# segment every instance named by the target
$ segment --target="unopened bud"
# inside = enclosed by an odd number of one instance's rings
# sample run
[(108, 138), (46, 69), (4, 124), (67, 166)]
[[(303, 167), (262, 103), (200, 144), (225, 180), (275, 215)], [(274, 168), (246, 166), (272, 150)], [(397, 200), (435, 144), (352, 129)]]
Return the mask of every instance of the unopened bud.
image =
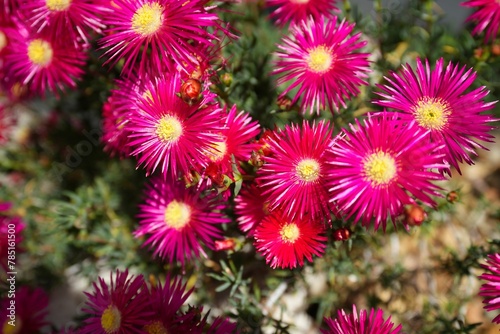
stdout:
[(458, 201), (459, 199), (459, 195), (457, 191), (452, 191), (447, 194), (446, 198), (449, 203), (454, 203)]
[(216, 240), (215, 243), (215, 250), (220, 251), (234, 250), (235, 246), (235, 240), (230, 238), (222, 240)]
[(221, 77), (221, 81), (224, 85), (228, 87), (232, 84), (233, 80), (233, 77), (231, 73), (223, 73)]
[(277, 102), (277, 104), (280, 110), (283, 111), (290, 111), (292, 107), (292, 101), (287, 95), (278, 97)]
[(335, 241), (344, 241), (348, 240), (351, 236), (351, 231), (347, 228), (343, 227), (338, 229), (333, 230), (333, 237)]
[(413, 226), (419, 226), (426, 220), (427, 216), (427, 214), (421, 206), (414, 204), (413, 204), (406, 207), (404, 215), (405, 215), (405, 221), (408, 225)]
[(201, 92), (202, 88), (201, 83), (200, 81), (192, 78), (190, 78), (183, 83), (181, 87), (180, 95), (181, 97), (186, 103), (191, 104), (198, 101), (201, 97)]
[(499, 56), (500, 54), (500, 45), (498, 44), (494, 44), (491, 48), (491, 53), (495, 56)]

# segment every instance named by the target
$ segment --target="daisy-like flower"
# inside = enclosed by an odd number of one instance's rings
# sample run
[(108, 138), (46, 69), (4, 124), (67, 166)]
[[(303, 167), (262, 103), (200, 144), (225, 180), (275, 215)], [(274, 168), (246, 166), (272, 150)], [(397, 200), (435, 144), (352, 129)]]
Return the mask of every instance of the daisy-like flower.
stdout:
[(338, 8), (335, 6), (336, 2), (335, 0), (267, 0), (266, 5), (271, 8), (272, 12), (270, 16), (271, 18), (276, 20), (276, 25), (283, 27), (288, 24), (296, 24), (305, 21), (310, 18), (317, 20), (324, 16), (329, 19), (335, 19), (335, 13), (339, 12)]
[[(483, 303), (486, 304), (484, 307), (488, 312), (494, 311), (500, 309), (500, 254), (497, 253), (493, 254), (489, 254), (485, 264), (480, 265), (488, 271), (479, 276), (480, 279), (487, 281), (487, 283), (484, 283), (481, 287), (479, 293), (480, 296), (484, 297)], [(494, 318), (492, 322), (495, 323), (500, 324), (500, 314)]]
[(154, 314), (148, 323), (144, 327), (144, 331), (151, 334), (158, 333), (174, 333), (181, 320), (179, 317), (180, 315), (180, 309), (189, 296), (193, 291), (194, 288), (186, 292), (186, 284), (182, 284), (182, 279), (179, 277), (172, 278), (168, 274), (164, 285), (160, 282), (151, 287), (150, 297), (152, 302), (151, 305), (151, 309)]
[[(47, 308), (49, 300), (48, 296), (42, 289), (38, 288), (33, 289), (26, 286), (16, 288), (14, 299), (5, 297), (0, 302), (0, 317), (1, 333), (8, 334), (24, 334), (39, 333), (48, 323), (45, 319), (48, 312)], [(12, 301), (16, 302), (12, 306)]]
[(152, 315), (150, 308), (150, 298), (149, 293), (142, 275), (136, 276), (129, 276), (128, 270), (122, 271), (116, 270), (116, 274), (114, 280), (112, 272), (110, 275), (110, 282), (109, 286), (100, 276), (98, 282), (93, 282), (94, 292), (91, 293), (84, 292), (88, 299), (82, 311), (90, 316), (84, 322), (83, 328), (80, 331), (81, 334), (103, 334), (140, 333), (142, 329), (148, 322)]
[(6, 52), (4, 67), (6, 74), (12, 85), (19, 83), (28, 87), (29, 94), (34, 95), (43, 95), (48, 91), (58, 94), (58, 91), (63, 91), (67, 86), (72, 88), (76, 87), (75, 81), (81, 78), (84, 72), (83, 68), (86, 60), (86, 54), (82, 48), (78, 47), (64, 36), (64, 32), (59, 32), (58, 39), (53, 39), (45, 33), (39, 34), (30, 32), (25, 26), (18, 24), (16, 28), (8, 30), (10, 37)]
[(235, 105), (227, 112), (225, 107), (222, 114), (223, 120), (223, 127), (217, 135), (217, 139), (205, 153), (208, 163), (208, 168), (215, 170), (217, 174), (225, 175), (233, 179), (233, 156), (237, 166), (242, 162), (246, 162), (250, 159), (252, 151), (257, 150), (259, 145), (254, 142), (250, 142), (260, 133), (260, 127), (258, 122), (252, 120), (248, 114), (242, 111), (237, 113), (236, 105)]
[(485, 31), (485, 43), (489, 40), (494, 40), (497, 36), (500, 25), (500, 2), (497, 0), (469, 0), (461, 3), (461, 6), (463, 6), (476, 9), (476, 11), (467, 18), (467, 22), (468, 21), (476, 22), (478, 24), (472, 29), (472, 34), (478, 35)]
[(328, 330), (321, 330), (322, 334), (399, 334), (403, 326), (401, 324), (394, 328), (395, 324), (391, 320), (391, 315), (385, 320), (382, 309), (371, 309), (369, 315), (366, 310), (361, 310), (359, 314), (358, 313), (355, 305), (353, 305), (353, 310), (352, 314), (348, 314), (343, 310), (339, 310), (337, 318), (334, 319), (330, 318), (325, 318), (325, 322), (328, 326)]
[(339, 105), (346, 107), (345, 101), (360, 93), (359, 86), (368, 84), (365, 80), (369, 71), (368, 53), (354, 52), (366, 45), (366, 41), (359, 41), (360, 33), (350, 36), (355, 26), (343, 20), (337, 26), (337, 17), (327, 21), (322, 17), (315, 20), (309, 20), (293, 26), (290, 31), (291, 35), (284, 38), (278, 47), (276, 67), (272, 73), (280, 76), (277, 81), (277, 85), (290, 84), (279, 97), (283, 97), (297, 88), (297, 91), (291, 102), (295, 103), (301, 98), (301, 112), (318, 113), (327, 107), (332, 111), (338, 110)]
[(134, 68), (138, 68), (138, 73), (161, 73), (165, 65), (165, 58), (170, 58), (183, 69), (188, 64), (197, 63), (197, 59), (192, 55), (197, 53), (191, 41), (201, 44), (210, 44), (217, 38), (209, 32), (207, 28), (216, 28), (219, 24), (217, 15), (209, 12), (205, 6), (206, 0), (200, 0), (187, 1), (181, 0), (113, 0), (113, 12), (106, 15), (104, 22), (109, 26), (100, 42), (103, 48), (107, 49), (104, 55), (108, 58), (105, 63), (116, 64), (120, 59), (124, 59), (123, 74), (129, 74)]
[(145, 203), (140, 205), (140, 226), (133, 234), (138, 237), (148, 234), (148, 239), (143, 243), (154, 250), (154, 254), (170, 262), (178, 261), (182, 264), (200, 255), (206, 256), (202, 244), (214, 250), (214, 241), (222, 238), (222, 232), (219, 225), (231, 222), (221, 211), (225, 208), (224, 203), (218, 199), (207, 196), (201, 197), (202, 193), (193, 187), (187, 188), (182, 181), (177, 181), (171, 178), (164, 179), (160, 177), (154, 177), (148, 185), (145, 194)]
[(205, 153), (213, 148), (220, 139), (218, 134), (221, 130), (221, 113), (222, 109), (215, 101), (215, 94), (208, 91), (203, 91), (203, 98), (200, 102), (190, 105), (186, 103), (176, 95), (180, 90), (181, 81), (177, 72), (175, 74), (163, 77), (146, 84), (144, 92), (130, 111), (130, 117), (124, 128), (130, 133), (129, 138), (132, 150), (131, 155), (139, 156), (138, 165), (144, 165), (148, 174), (153, 173), (159, 166), (163, 175), (169, 174), (176, 178), (182, 173), (188, 173), (192, 167), (205, 167), (207, 163)]
[(110, 9), (102, 5), (102, 0), (33, 0), (24, 2), (20, 9), (29, 24), (39, 32), (47, 28), (49, 34), (55, 37), (63, 31), (67, 32), (69, 39), (76, 42), (79, 37), (88, 44), (88, 29), (100, 34), (104, 26), (102, 22), (102, 16), (110, 11)]
[(237, 217), (238, 225), (241, 231), (245, 232), (249, 237), (253, 236), (255, 227), (259, 225), (262, 220), (269, 214), (268, 207), (267, 197), (262, 194), (262, 188), (258, 187), (255, 183), (249, 184), (251, 185), (244, 184), (241, 189), (240, 193), (235, 198), (235, 208), (234, 210)]
[(374, 229), (377, 230), (382, 225), (385, 232), (387, 218), (393, 219), (403, 212), (404, 205), (414, 203), (418, 200), (433, 207), (435, 203), (431, 196), (439, 196), (438, 189), (431, 181), (445, 179), (442, 175), (432, 170), (436, 168), (447, 168), (442, 162), (443, 154), (439, 153), (440, 148), (424, 139), (428, 136), (428, 131), (424, 131), (417, 126), (414, 121), (406, 124), (398, 120), (398, 113), (382, 113), (376, 116), (366, 118), (362, 123), (356, 119), (356, 126), (350, 125), (351, 131), (346, 131), (332, 148), (328, 163), (329, 183), (331, 195), (331, 201), (337, 205), (339, 210), (345, 214), (347, 219), (353, 216), (356, 224), (360, 220), (363, 226), (367, 227), (374, 217)]
[(325, 121), (310, 124), (305, 120), (301, 126), (295, 125), (287, 126), (274, 136), (269, 137), (268, 141), (270, 156), (264, 158), (265, 164), (259, 169), (257, 181), (263, 190), (263, 195), (268, 197), (270, 211), (280, 208), (286, 215), (292, 218), (296, 216), (300, 218), (307, 215), (316, 218), (321, 216), (328, 219), (331, 210), (326, 182), (326, 163), (325, 152), (334, 144), (332, 131), (329, 127), (329, 123)]
[(313, 255), (320, 257), (324, 253), (326, 246), (327, 238), (324, 234), (325, 230), (325, 225), (316, 220), (312, 220), (307, 217), (290, 219), (278, 211), (274, 211), (270, 215), (266, 216), (260, 224), (256, 227), (254, 235), (255, 239), (255, 247), (265, 258), (267, 263), (274, 269), (278, 267), (283, 268), (293, 268), (304, 265), (304, 258), (311, 262)]
[[(495, 127), (488, 124), (497, 120), (483, 112), (493, 108), (496, 102), (486, 102), (482, 100), (488, 95), (489, 91), (482, 87), (466, 92), (476, 78), (476, 74), (471, 67), (466, 72), (466, 66), (460, 67), (450, 62), (444, 70), (443, 65), (443, 59), (437, 60), (435, 69), (431, 70), (428, 61), (423, 65), (420, 59), (417, 59), (416, 72), (408, 66), (404, 66), (400, 75), (392, 72), (390, 76), (385, 78), (389, 83), (377, 86), (383, 91), (376, 93), (383, 98), (373, 103), (401, 112), (399, 116), (402, 120), (407, 122), (416, 121), (419, 127), (430, 131), (428, 140), (444, 145), (445, 161), (460, 172), (459, 163), (465, 162), (469, 164), (474, 164), (469, 154), (476, 154), (474, 149), (481, 148), (486, 149), (478, 141), (492, 142), (493, 136), (487, 133)], [(449, 168), (444, 171), (450, 174)]]

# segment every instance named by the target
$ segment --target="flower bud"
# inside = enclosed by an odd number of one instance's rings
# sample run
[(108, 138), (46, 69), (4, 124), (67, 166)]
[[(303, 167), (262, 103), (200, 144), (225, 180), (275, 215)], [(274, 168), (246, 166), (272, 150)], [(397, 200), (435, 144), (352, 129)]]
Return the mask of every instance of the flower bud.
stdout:
[(421, 206), (414, 204), (405, 207), (404, 218), (405, 221), (408, 225), (413, 226), (419, 226), (426, 220), (427, 216), (427, 214)]
[(454, 203), (458, 201), (459, 199), (459, 195), (457, 191), (452, 191), (447, 194), (446, 198), (449, 203)]
[(190, 78), (183, 83), (181, 87), (180, 95), (181, 97), (186, 103), (191, 104), (198, 101), (201, 97), (201, 92), (202, 88), (201, 83), (200, 81), (192, 78)]
[(287, 95), (278, 97), (277, 102), (278, 108), (279, 106), (280, 111), (290, 111), (292, 107), (292, 101)]
[(235, 246), (235, 240), (230, 238), (222, 240), (216, 240), (215, 243), (215, 250), (220, 251), (234, 250)]
[(221, 81), (224, 85), (228, 87), (232, 84), (233, 80), (233, 77), (231, 73), (223, 73), (221, 77)]
[(348, 240), (351, 236), (351, 231), (347, 228), (343, 227), (338, 229), (333, 230), (333, 237), (335, 241), (344, 241)]

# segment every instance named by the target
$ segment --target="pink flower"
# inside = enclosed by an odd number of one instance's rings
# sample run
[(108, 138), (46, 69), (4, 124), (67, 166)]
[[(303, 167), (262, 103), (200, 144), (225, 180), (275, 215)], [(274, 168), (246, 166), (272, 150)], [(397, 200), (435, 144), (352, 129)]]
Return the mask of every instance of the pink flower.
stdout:
[[(493, 254), (488, 254), (488, 258), (486, 260), (486, 264), (480, 265), (488, 271), (479, 276), (480, 279), (488, 281), (487, 283), (483, 283), (480, 289), (479, 296), (484, 297), (483, 303), (486, 304), (483, 308), (489, 312), (494, 311), (500, 309), (500, 254), (497, 253)], [(493, 319), (493, 323), (500, 324), (500, 314)]]
[(193, 46), (193, 42), (203, 45), (209, 45), (217, 38), (208, 31), (218, 26), (218, 16), (208, 11), (205, 0), (186, 1), (182, 0), (113, 0), (113, 9), (105, 18), (104, 23), (109, 26), (100, 42), (105, 51), (106, 63), (116, 64), (120, 59), (124, 60), (122, 72), (127, 75), (134, 71), (141, 75), (145, 73), (160, 74), (167, 68), (175, 71), (175, 67), (168, 64), (172, 61), (183, 69), (190, 65), (199, 63), (195, 56), (197, 48)]
[(383, 311), (379, 309), (371, 309), (369, 315), (366, 310), (360, 310), (359, 316), (354, 304), (352, 314), (348, 314), (343, 310), (338, 310), (338, 315), (336, 319), (328, 318), (324, 318), (328, 328), (327, 330), (321, 330), (322, 334), (399, 334), (403, 325), (399, 325), (395, 328), (390, 316), (384, 320)]
[[(1, 212), (0, 217), (0, 267), (6, 272), (15, 271), (15, 265), (16, 261), (9, 261), (9, 254), (20, 254), (22, 250), (19, 246), (23, 239), (22, 232), (26, 226), (20, 217), (16, 216), (5, 215)], [(11, 203), (9, 202), (0, 203), (0, 211), (4, 211), (10, 209)]]
[(329, 159), (329, 184), (331, 195), (331, 200), (347, 218), (354, 217), (354, 223), (361, 221), (363, 226), (367, 227), (374, 218), (374, 229), (377, 230), (381, 224), (385, 232), (387, 218), (394, 222), (395, 217), (403, 213), (404, 204), (414, 203), (418, 200), (433, 207), (435, 203), (431, 196), (439, 196), (438, 187), (431, 182), (445, 178), (431, 169), (447, 167), (442, 162), (443, 154), (438, 152), (441, 148), (425, 140), (428, 135), (428, 131), (424, 131), (417, 126), (414, 121), (406, 124), (398, 120), (398, 113), (382, 113), (376, 116), (369, 117), (362, 122), (356, 120), (356, 126), (350, 125), (351, 131), (345, 131), (333, 147)]
[[(469, 154), (476, 155), (475, 151), (478, 147), (485, 149), (478, 141), (492, 142), (493, 136), (487, 133), (495, 127), (488, 124), (496, 121), (492, 116), (483, 114), (486, 111), (493, 108), (496, 102), (486, 102), (482, 100), (488, 95), (489, 91), (482, 87), (466, 92), (476, 78), (476, 74), (471, 67), (466, 71), (466, 66), (460, 67), (450, 62), (444, 70), (443, 65), (443, 59), (437, 60), (435, 69), (431, 70), (427, 59), (424, 67), (420, 59), (417, 59), (416, 71), (405, 65), (400, 74), (392, 73), (386, 79), (388, 83), (383, 85), (378, 85), (382, 92), (376, 93), (383, 98), (374, 102), (374, 103), (400, 112), (400, 120), (408, 122), (415, 121), (419, 127), (429, 131), (427, 140), (444, 146), (445, 161), (460, 172), (459, 163), (465, 162), (469, 164), (474, 164)], [(449, 168), (444, 171), (450, 174)]]
[(94, 293), (85, 293), (88, 299), (82, 311), (90, 317), (84, 320), (84, 324), (80, 331), (81, 334), (104, 334), (115, 333), (120, 334), (137, 332), (139, 333), (151, 317), (150, 305), (151, 301), (149, 295), (143, 276), (129, 276), (128, 270), (122, 271), (116, 270), (115, 279), (111, 273), (109, 286), (100, 276), (97, 283), (93, 283)]
[(324, 224), (306, 217), (290, 219), (278, 211), (274, 211), (269, 215), (264, 218), (260, 225), (256, 227), (254, 235), (256, 249), (265, 257), (266, 261), (273, 269), (278, 267), (283, 268), (293, 268), (304, 265), (304, 258), (311, 262), (313, 254), (319, 257), (325, 252), (327, 238), (324, 234), (325, 228)]
[(335, 19), (335, 13), (339, 12), (338, 8), (335, 5), (336, 0), (266, 0), (266, 6), (271, 8), (272, 12), (270, 17), (276, 20), (276, 24), (282, 27), (288, 24), (297, 24), (305, 21), (310, 18), (317, 20), (324, 16), (328, 19)]
[(280, 208), (289, 218), (309, 216), (314, 218), (323, 217), (327, 219), (333, 210), (329, 203), (328, 191), (326, 185), (326, 163), (325, 153), (333, 144), (333, 136), (328, 122), (323, 121), (310, 123), (304, 121), (302, 126), (293, 125), (287, 126), (268, 139), (268, 148), (270, 152), (270, 156), (264, 158), (265, 163), (258, 172), (257, 182), (263, 190), (262, 194), (268, 198), (270, 211)]
[(219, 225), (231, 222), (221, 211), (225, 208), (224, 203), (217, 199), (197, 191), (194, 187), (186, 188), (185, 184), (171, 178), (153, 177), (147, 187), (145, 194), (145, 203), (140, 205), (140, 226), (134, 234), (137, 238), (147, 234), (148, 238), (144, 244), (154, 250), (154, 255), (158, 255), (163, 259), (170, 262), (179, 261), (183, 266), (186, 261), (202, 255), (206, 256), (202, 244), (211, 249), (215, 248), (214, 241), (222, 238), (222, 232)]
[(360, 33), (350, 36), (355, 26), (343, 20), (337, 26), (337, 17), (327, 21), (322, 17), (315, 20), (311, 19), (291, 27), (291, 35), (284, 38), (278, 47), (281, 51), (275, 53), (278, 58), (275, 70), (271, 73), (280, 76), (277, 81), (278, 85), (288, 85), (280, 96), (280, 98), (297, 88), (297, 93), (291, 101), (295, 103), (301, 98), (301, 112), (318, 113), (327, 107), (332, 111), (338, 109), (340, 105), (346, 107), (345, 101), (360, 93), (358, 86), (367, 85), (365, 79), (369, 70), (368, 54), (355, 52), (367, 43), (363, 41), (359, 41)]
[(129, 134), (129, 144), (132, 149), (131, 155), (138, 156), (138, 165), (144, 165), (149, 176), (159, 167), (164, 177), (168, 174), (174, 177), (180, 177), (182, 173), (188, 173), (192, 167), (203, 167), (207, 165), (205, 153), (213, 148), (219, 139), (219, 134), (222, 128), (221, 121), (221, 109), (215, 100), (215, 94), (208, 91), (203, 92), (203, 99), (197, 103), (190, 105), (177, 96), (181, 84), (179, 73), (156, 79), (149, 83), (145, 84), (143, 94), (137, 98), (134, 107), (130, 109), (129, 119), (124, 128)]
[(500, 25), (500, 2), (496, 0), (469, 0), (461, 3), (461, 7), (462, 6), (473, 8), (477, 10), (467, 18), (467, 21), (472, 21), (477, 23), (477, 24), (472, 31), (472, 34), (478, 35), (484, 31), (485, 33), (484, 39), (486, 43), (489, 40), (493, 40), (496, 38)]
[[(46, 318), (48, 311), (47, 309), (49, 301), (48, 295), (40, 288), (35, 288), (33, 289), (26, 286), (18, 286), (13, 299), (5, 297), (0, 301), (0, 325), (3, 333), (17, 333), (21, 334), (38, 333), (42, 331), (42, 328), (48, 325)], [(15, 320), (13, 323), (11, 317), (10, 319), (11, 311), (7, 309), (11, 306), (11, 302), (15, 300), (15, 308), (14, 310)]]
[(235, 208), (234, 210), (237, 218), (238, 225), (241, 231), (245, 232), (249, 237), (253, 236), (255, 229), (265, 217), (269, 214), (267, 196), (262, 195), (262, 189), (253, 183), (249, 185), (245, 184), (244, 183), (239, 194), (235, 198)]
[(101, 33), (104, 26), (102, 22), (102, 17), (104, 14), (109, 15), (110, 9), (102, 5), (103, 0), (68, 0), (64, 1), (56, 0), (31, 0), (24, 3), (20, 9), (28, 24), (40, 32), (45, 29), (53, 39), (63, 32), (68, 33), (67, 38), (75, 42), (80, 38), (87, 44), (89, 43), (88, 39), (89, 35), (88, 31), (89, 29), (97, 33)]
[(6, 51), (4, 67), (10, 86), (20, 83), (27, 86), (30, 95), (43, 95), (49, 92), (56, 94), (56, 95), (67, 87), (76, 88), (76, 81), (80, 79), (84, 72), (83, 68), (87, 57), (85, 52), (81, 47), (77, 46), (61, 32), (57, 39), (53, 39), (45, 33), (40, 34), (31, 32), (22, 24), (18, 24), (15, 28), (9, 29), (9, 43)]

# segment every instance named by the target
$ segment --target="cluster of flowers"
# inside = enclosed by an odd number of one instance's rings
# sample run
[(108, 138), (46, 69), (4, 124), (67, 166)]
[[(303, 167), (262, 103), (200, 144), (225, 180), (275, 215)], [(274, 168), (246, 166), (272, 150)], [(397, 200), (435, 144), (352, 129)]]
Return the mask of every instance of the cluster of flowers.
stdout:
[[(68, 87), (73, 88), (84, 73), (87, 56), (96, 35), (106, 64), (120, 67), (122, 75), (103, 109), (104, 148), (112, 154), (134, 157), (151, 177), (139, 215), (140, 224), (134, 236), (149, 236), (145, 242), (163, 259), (183, 264), (205, 253), (203, 245), (214, 250), (222, 237), (220, 225), (232, 222), (225, 214), (235, 185), (244, 181), (241, 192), (236, 196), (234, 210), (239, 225), (272, 267), (293, 268), (324, 253), (326, 246), (326, 229), (332, 225), (332, 217), (385, 229), (388, 220), (395, 224), (407, 205), (423, 204), (433, 207), (440, 190), (433, 182), (451, 174), (452, 167), (459, 171), (459, 163), (474, 163), (471, 157), (484, 141), (491, 141), (494, 117), (483, 113), (494, 107), (495, 102), (484, 102), (488, 92), (484, 86), (471, 91), (476, 75), (471, 68), (438, 60), (433, 69), (427, 60), (417, 59), (415, 69), (409, 64), (385, 77), (386, 83), (377, 86), (379, 98), (371, 102), (388, 110), (369, 114), (334, 136), (332, 127), (326, 120), (287, 125), (282, 129), (261, 131), (259, 124), (235, 106), (223, 105), (207, 87), (216, 79), (211, 64), (220, 59), (223, 38), (234, 37), (208, 1), (158, 0), (30, 1), (4, 0), (0, 19), (0, 47), (1, 87), (13, 98), (59, 94)], [(359, 52), (367, 43), (360, 40), (360, 33), (352, 34), (355, 25), (338, 19), (333, 1), (294, 2), (270, 0), (272, 15), (281, 27), (290, 22), (288, 34), (278, 46), (274, 74), (278, 76), (277, 84), (284, 89), (281, 98), (294, 93), (291, 103), (300, 104), (301, 113), (319, 114), (326, 107), (334, 114), (361, 90), (370, 72), (369, 54)], [(116, 332), (114, 319), (122, 319), (118, 326), (125, 326), (126, 322), (103, 303), (105, 295), (97, 294), (90, 307), (99, 310), (103, 305), (107, 308), (89, 321), (94, 331), (109, 324), (109, 332)], [(117, 274), (117, 284), (129, 284), (134, 298), (127, 297), (123, 302), (143, 298), (138, 289), (143, 285), (141, 277), (125, 283), (126, 274)], [(468, 1), (463, 5), (478, 5), (487, 1)], [(381, 319), (380, 313), (371, 312), (369, 318)], [(472, 19), (487, 21), (482, 13)], [(494, 21), (487, 37), (496, 32)], [(161, 295), (161, 286), (151, 291)], [(365, 311), (359, 319), (368, 319)]]

